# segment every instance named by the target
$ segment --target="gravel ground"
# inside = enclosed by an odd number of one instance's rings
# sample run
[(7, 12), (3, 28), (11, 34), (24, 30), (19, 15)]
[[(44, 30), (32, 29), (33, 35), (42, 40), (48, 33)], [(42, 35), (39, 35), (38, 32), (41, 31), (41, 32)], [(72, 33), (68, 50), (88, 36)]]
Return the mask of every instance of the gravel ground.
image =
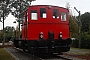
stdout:
[(90, 50), (88, 49), (83, 49), (75, 48), (71, 48), (69, 52), (65, 52), (64, 55), (72, 57), (71, 56), (74, 58), (78, 58), (84, 60), (90, 60)]
[(23, 52), (15, 49), (11, 47), (7, 47), (9, 48), (4, 48), (17, 60), (42, 60), (38, 58), (29, 54)]
[(3, 48), (8, 52), (17, 60), (67, 60), (60, 57), (55, 57), (47, 56), (44, 58), (40, 58), (33, 56), (29, 54), (16, 49), (12, 47), (6, 47), (8, 48)]
[[(15, 49), (11, 47), (7, 47), (9, 48), (4, 48), (17, 60), (64, 60), (66, 59), (54, 58), (49, 58), (49, 57), (46, 59), (41, 59), (36, 57), (29, 54), (28, 56), (28, 54), (21, 51)], [(68, 52), (66, 52), (62, 55), (59, 56), (63, 57), (68, 58), (72, 60), (89, 60), (90, 58), (89, 59), (90, 56), (89, 54), (89, 57), (85, 58), (87, 57), (83, 55), (85, 55), (89, 53), (90, 53), (90, 51), (86, 49), (82, 49), (70, 48), (72, 49)]]
[(75, 48), (71, 48), (69, 52), (65, 52), (68, 54), (81, 55), (83, 55), (90, 54), (90, 50), (88, 49), (83, 49)]

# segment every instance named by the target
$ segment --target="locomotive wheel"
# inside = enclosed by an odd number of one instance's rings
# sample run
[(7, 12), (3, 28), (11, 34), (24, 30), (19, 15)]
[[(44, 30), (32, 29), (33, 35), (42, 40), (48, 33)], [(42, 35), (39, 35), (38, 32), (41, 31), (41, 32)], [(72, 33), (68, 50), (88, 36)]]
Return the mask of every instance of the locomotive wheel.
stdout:
[(23, 46), (23, 51), (26, 52), (26, 48), (24, 47)]
[(27, 46), (29, 47), (27, 48), (29, 53), (34, 54), (34, 49), (31, 48), (31, 46)]
[(72, 42), (73, 41), (69, 38), (67, 38), (66, 41), (67, 45), (70, 45)]
[(24, 52), (28, 51), (26, 50), (27, 48), (26, 47), (28, 46), (25, 45), (25, 41), (22, 41), (21, 44), (21, 46)]
[(19, 47), (18, 40), (15, 40), (14, 38), (14, 45), (17, 49)]

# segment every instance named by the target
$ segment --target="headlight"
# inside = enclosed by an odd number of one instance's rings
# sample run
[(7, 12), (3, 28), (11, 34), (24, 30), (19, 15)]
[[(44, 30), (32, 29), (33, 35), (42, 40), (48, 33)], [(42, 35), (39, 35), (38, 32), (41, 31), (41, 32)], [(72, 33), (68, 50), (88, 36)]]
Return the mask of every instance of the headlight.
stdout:
[(40, 35), (40, 38), (43, 38), (43, 35)]
[(40, 32), (39, 38), (42, 39), (43, 37), (43, 32)]
[(59, 33), (61, 34), (59, 34), (62, 39), (62, 32)]

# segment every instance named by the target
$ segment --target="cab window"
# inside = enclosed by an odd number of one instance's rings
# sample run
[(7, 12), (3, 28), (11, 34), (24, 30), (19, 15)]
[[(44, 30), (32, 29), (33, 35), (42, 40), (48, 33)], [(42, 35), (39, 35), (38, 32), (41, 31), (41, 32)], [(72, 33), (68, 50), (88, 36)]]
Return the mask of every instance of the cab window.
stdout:
[(59, 13), (58, 15), (59, 11), (58, 9), (54, 9), (53, 12), (53, 18), (59, 18)]
[(66, 21), (66, 12), (62, 12), (61, 15), (61, 21)]
[(46, 13), (46, 9), (44, 8), (40, 8), (40, 17), (42, 18), (46, 18), (47, 17)]
[(37, 10), (31, 10), (31, 20), (37, 20), (38, 18)]

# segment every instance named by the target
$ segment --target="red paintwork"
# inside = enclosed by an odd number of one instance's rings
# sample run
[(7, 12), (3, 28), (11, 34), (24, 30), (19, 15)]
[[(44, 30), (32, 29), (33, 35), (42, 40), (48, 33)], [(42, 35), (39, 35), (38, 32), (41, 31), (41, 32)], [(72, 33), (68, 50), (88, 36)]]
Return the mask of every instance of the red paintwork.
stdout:
[[(54, 31), (54, 39), (58, 39), (59, 32), (62, 32), (63, 39), (69, 38), (70, 37), (69, 32), (69, 25), (68, 14), (68, 10), (64, 8), (55, 6), (52, 6), (49, 10), (48, 7), (50, 5), (43, 5), (41, 6), (30, 6), (27, 11), (28, 13), (28, 19), (25, 21), (24, 22), (22, 28), (22, 39), (25, 40), (25, 39), (28, 40), (38, 40), (39, 38), (40, 31), (41, 32), (43, 32), (44, 37), (45, 41), (48, 37), (48, 31)], [(38, 12), (38, 20), (30, 20), (30, 10), (37, 10)], [(53, 19), (52, 16), (52, 10), (54, 9), (58, 9), (59, 11), (59, 18), (57, 19)], [(40, 18), (40, 8), (46, 8), (47, 18)], [(67, 17), (67, 21), (61, 21), (61, 12), (66, 12), (67, 14), (66, 13)]]

